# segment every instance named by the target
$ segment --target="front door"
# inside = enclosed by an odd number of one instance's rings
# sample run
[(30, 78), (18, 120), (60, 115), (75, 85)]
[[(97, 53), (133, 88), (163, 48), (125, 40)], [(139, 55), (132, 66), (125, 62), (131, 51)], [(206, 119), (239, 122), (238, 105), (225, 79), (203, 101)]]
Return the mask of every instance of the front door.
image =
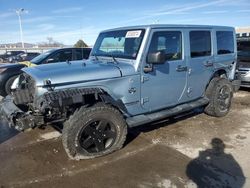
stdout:
[[(151, 34), (151, 39), (150, 43), (148, 47), (147, 54), (161, 51), (165, 52), (165, 58), (166, 60), (164, 64), (155, 64), (153, 65), (147, 64), (147, 58), (145, 58), (142, 69), (141, 99), (142, 107), (150, 111), (155, 111), (164, 108), (176, 105), (178, 103), (184, 102), (183, 96), (185, 93), (187, 82), (187, 67), (186, 62), (184, 57), (183, 38), (183, 32), (180, 30), (154, 30)], [(152, 66), (153, 70), (147, 73), (144, 68), (148, 66)]]

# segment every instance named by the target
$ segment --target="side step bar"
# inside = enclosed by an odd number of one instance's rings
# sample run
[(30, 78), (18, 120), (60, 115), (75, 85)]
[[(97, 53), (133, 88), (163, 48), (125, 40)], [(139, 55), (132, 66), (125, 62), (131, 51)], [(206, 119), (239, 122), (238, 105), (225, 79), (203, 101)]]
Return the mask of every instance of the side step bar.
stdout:
[(170, 117), (176, 115), (180, 113), (189, 111), (195, 108), (203, 106), (209, 103), (209, 99), (205, 98), (202, 98), (192, 102), (186, 103), (170, 108), (156, 112), (149, 114), (145, 114), (139, 115), (132, 117), (127, 118), (126, 121), (129, 127), (133, 127), (159, 120)]

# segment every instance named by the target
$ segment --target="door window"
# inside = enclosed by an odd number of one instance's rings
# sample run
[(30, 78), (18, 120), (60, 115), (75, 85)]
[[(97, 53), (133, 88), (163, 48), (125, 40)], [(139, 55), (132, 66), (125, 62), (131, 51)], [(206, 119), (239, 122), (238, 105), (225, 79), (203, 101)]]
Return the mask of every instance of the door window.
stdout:
[(154, 33), (151, 41), (149, 49), (149, 53), (153, 53), (161, 51), (163, 51), (165, 52), (165, 56), (167, 61), (179, 60), (182, 59), (182, 35), (180, 31), (160, 31)]
[(49, 58), (49, 59), (53, 59), (53, 60), (49, 62), (51, 63), (60, 62), (71, 61), (72, 59), (72, 50), (64, 50), (62, 51), (61, 51), (54, 55)]
[(227, 54), (234, 53), (234, 39), (233, 32), (231, 31), (218, 31), (216, 32), (217, 44), (217, 54)]
[(75, 52), (74, 60), (82, 60), (83, 58), (83, 50), (81, 49), (76, 49)]
[(190, 52), (191, 58), (193, 58), (205, 56), (210, 56), (211, 54), (211, 36), (210, 31), (192, 31), (189, 33), (190, 39)]
[(74, 52), (74, 60), (77, 60), (88, 59), (89, 55), (91, 50), (86, 48), (87, 49), (75, 49)]

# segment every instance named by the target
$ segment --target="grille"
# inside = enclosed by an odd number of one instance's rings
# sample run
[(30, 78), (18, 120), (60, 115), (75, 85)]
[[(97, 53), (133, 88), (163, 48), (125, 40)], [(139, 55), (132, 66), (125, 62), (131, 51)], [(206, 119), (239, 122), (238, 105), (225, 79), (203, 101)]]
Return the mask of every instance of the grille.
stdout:
[(240, 69), (238, 70), (241, 75), (244, 76), (250, 71), (250, 69)]

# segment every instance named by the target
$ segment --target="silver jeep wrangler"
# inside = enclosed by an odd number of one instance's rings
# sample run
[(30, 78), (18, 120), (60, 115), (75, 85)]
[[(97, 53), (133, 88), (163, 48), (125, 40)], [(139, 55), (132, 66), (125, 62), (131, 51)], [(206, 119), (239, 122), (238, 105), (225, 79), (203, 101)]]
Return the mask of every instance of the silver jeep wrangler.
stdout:
[(123, 146), (127, 133), (127, 128), (140, 125), (159, 120), (203, 106), (206, 114), (218, 117), (224, 116), (229, 112), (234, 88), (239, 85), (239, 81), (235, 80), (236, 54), (236, 42), (234, 28), (217, 26), (169, 25), (147, 25), (114, 29), (101, 32), (92, 50), (89, 60), (71, 63), (70, 61), (61, 63), (44, 65), (23, 69), (23, 74), (15, 81), (18, 85), (10, 95), (3, 99), (0, 109), (2, 118), (6, 119), (10, 125), (21, 131), (53, 123), (63, 123), (62, 138), (64, 147), (69, 157), (73, 159), (85, 159), (103, 156), (119, 149)]

